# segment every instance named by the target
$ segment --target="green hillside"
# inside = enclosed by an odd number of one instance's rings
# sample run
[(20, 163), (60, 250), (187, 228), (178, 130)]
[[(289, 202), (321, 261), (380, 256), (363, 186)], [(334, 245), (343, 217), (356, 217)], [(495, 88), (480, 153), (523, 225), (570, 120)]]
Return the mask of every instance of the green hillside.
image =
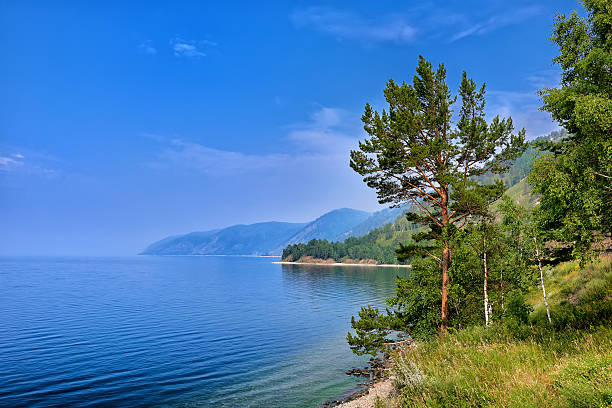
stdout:
[[(542, 154), (534, 145), (533, 143), (530, 143), (522, 155), (514, 161), (508, 171), (500, 175), (496, 175), (489, 173), (484, 174), (476, 179), (482, 184), (489, 184), (493, 183), (495, 179), (501, 179), (508, 188), (517, 184), (527, 176), (531, 171), (535, 159)], [(539, 137), (534, 140), (534, 142), (545, 141), (558, 141), (567, 136), (567, 132), (564, 129), (552, 132), (546, 136)]]
[[(419, 231), (418, 227), (407, 221), (403, 215), (405, 209), (398, 216), (396, 220), (377, 228), (362, 236), (357, 237), (353, 236), (338, 242), (332, 242), (327, 239), (320, 240), (315, 239), (287, 246), (282, 253), (283, 260), (290, 262), (320, 260), (332, 260), (336, 262), (374, 262), (384, 264), (394, 264), (398, 263), (395, 252), (400, 243), (412, 243), (412, 235)], [(512, 165), (505, 174), (497, 175), (485, 174), (479, 177), (479, 182), (487, 184), (493, 183), (495, 179), (501, 179), (508, 187), (506, 194), (516, 203), (528, 208), (533, 208), (537, 201), (537, 197), (531, 194), (531, 190), (526, 178), (531, 170), (534, 160), (540, 154), (531, 143), (526, 150)], [(566, 136), (566, 131), (555, 131), (545, 137), (536, 140), (558, 140)], [(499, 203), (492, 203), (491, 210), (497, 212)], [(371, 216), (366, 222), (372, 219)]]
[(302, 243), (288, 246), (283, 251), (282, 257), (284, 261), (298, 261), (306, 257), (325, 260), (332, 259), (337, 262), (350, 262), (370, 260), (385, 264), (398, 264), (395, 251), (400, 243), (410, 242), (412, 235), (418, 231), (419, 227), (408, 221), (401, 215), (394, 223), (388, 223), (381, 227), (376, 229), (361, 237), (350, 237), (342, 242), (331, 242), (327, 240), (319, 240), (313, 239), (306, 244)]
[(334, 240), (343, 241), (347, 238), (352, 237), (359, 237), (365, 235), (371, 231), (388, 223), (393, 223), (396, 219), (404, 214), (410, 207), (409, 205), (403, 205), (403, 206), (392, 208), (386, 208), (374, 213), (364, 221), (351, 229), (337, 236)]

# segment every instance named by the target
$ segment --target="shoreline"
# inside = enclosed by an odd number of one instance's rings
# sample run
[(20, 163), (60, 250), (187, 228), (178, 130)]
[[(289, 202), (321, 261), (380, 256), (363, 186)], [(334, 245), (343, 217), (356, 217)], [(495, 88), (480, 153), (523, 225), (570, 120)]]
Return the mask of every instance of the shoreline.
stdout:
[(274, 261), (273, 264), (280, 264), (285, 265), (283, 264), (294, 265), (306, 265), (329, 266), (347, 266), (368, 267), (405, 268), (411, 268), (411, 265), (389, 264), (377, 264), (355, 263), (338, 263), (316, 262), (300, 262), (278, 261)]
[(390, 355), (386, 355), (380, 359), (375, 357), (370, 359), (369, 366), (364, 369), (355, 369), (347, 371), (347, 374), (351, 375), (364, 376), (364, 371), (370, 373), (370, 380), (363, 383), (358, 383), (357, 387), (348, 391), (338, 398), (328, 400), (320, 404), (317, 408), (375, 408), (379, 399), (385, 400), (392, 396), (395, 392), (393, 367), (393, 357)]
[(260, 258), (280, 258), (282, 255), (252, 255), (244, 254), (246, 255), (238, 254), (149, 254), (139, 253), (138, 256), (149, 256), (172, 257), (237, 257)]
[(388, 378), (384, 378), (367, 385), (365, 392), (358, 394), (355, 398), (344, 401), (339, 404), (335, 405), (335, 408), (375, 408), (378, 399), (384, 400), (392, 396), (395, 391), (395, 388), (393, 382), (393, 378), (389, 377)]

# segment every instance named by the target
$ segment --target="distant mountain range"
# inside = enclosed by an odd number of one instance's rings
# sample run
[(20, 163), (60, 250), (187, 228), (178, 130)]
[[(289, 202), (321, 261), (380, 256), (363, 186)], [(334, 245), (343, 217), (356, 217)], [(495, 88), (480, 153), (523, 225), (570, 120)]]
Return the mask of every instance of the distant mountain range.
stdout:
[(372, 213), (348, 208), (343, 208), (328, 212), (310, 223), (265, 222), (248, 225), (235, 225), (222, 229), (191, 233), (167, 237), (148, 246), (142, 253), (149, 255), (280, 255), (287, 245), (299, 243), (306, 243), (313, 239), (326, 239), (332, 241), (343, 240), (352, 236), (360, 236), (387, 223), (395, 221), (403, 213), (406, 208), (390, 208)]
[[(394, 251), (399, 242), (405, 242), (409, 240), (415, 226), (399, 218), (410, 206), (397, 208), (388, 208), (372, 213), (346, 208), (331, 211), (311, 222), (302, 223), (267, 222), (248, 225), (235, 225), (222, 229), (191, 233), (168, 237), (154, 243), (147, 247), (141, 254), (158, 255), (281, 255), (286, 246), (301, 243), (307, 243), (313, 239), (344, 242), (349, 237), (363, 237), (349, 242), (351, 248), (356, 248), (352, 257), (375, 259), (382, 256), (385, 262), (393, 263)], [(535, 157), (538, 153), (532, 145), (520, 156), (506, 173), (501, 175), (485, 174), (477, 178), (480, 183), (488, 184), (498, 177), (509, 187), (507, 194), (516, 201), (529, 207), (534, 205), (537, 198), (530, 194), (530, 189), (524, 177), (530, 172)], [(565, 131), (558, 131), (538, 139), (555, 141), (567, 136)], [(393, 248), (389, 253), (388, 248)]]
[[(307, 243), (313, 239), (344, 242), (349, 237), (363, 237), (363, 239), (351, 241), (350, 247), (359, 247), (365, 258), (376, 258), (378, 253), (387, 258), (385, 247), (397, 247), (398, 242), (405, 242), (412, 233), (413, 226), (404, 225), (406, 220), (397, 220), (410, 207), (406, 206), (398, 208), (389, 208), (373, 213), (346, 208), (331, 211), (311, 222), (302, 223), (267, 222), (248, 225), (235, 225), (223, 229), (191, 233), (168, 237), (154, 243), (147, 247), (141, 254), (160, 255), (281, 255), (286, 246), (301, 243)], [(516, 201), (528, 206), (533, 206), (537, 198), (531, 195), (525, 177), (530, 171), (537, 152), (532, 145), (520, 156), (506, 173), (501, 175), (485, 174), (478, 177), (479, 183), (488, 184), (498, 177), (509, 187), (508, 194)], [(554, 132), (541, 139), (556, 140), (566, 136), (565, 132)], [(377, 253), (373, 247), (380, 247)]]

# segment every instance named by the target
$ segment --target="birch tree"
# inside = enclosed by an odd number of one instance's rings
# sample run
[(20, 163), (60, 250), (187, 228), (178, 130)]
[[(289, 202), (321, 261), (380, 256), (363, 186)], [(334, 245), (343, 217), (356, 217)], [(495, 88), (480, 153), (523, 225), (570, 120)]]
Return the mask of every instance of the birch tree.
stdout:
[(539, 245), (535, 232), (532, 231), (532, 235), (534, 244), (534, 251), (537, 262), (540, 278), (540, 283), (543, 295), (543, 299), (545, 306), (548, 320), (551, 325), (552, 321), (550, 311), (547, 299), (546, 291), (545, 287), (543, 271), (540, 252)]
[(529, 263), (529, 257), (536, 263), (538, 269), (540, 285), (543, 296), (543, 300), (546, 310), (549, 323), (552, 323), (546, 292), (542, 262), (542, 258), (541, 241), (540, 237), (541, 233), (538, 229), (536, 224), (533, 220), (533, 213), (528, 211), (523, 207), (513, 202), (505, 195), (500, 208), (502, 213), (502, 226), (507, 229), (511, 236), (515, 238), (515, 244), (518, 248), (520, 256), (520, 263), (525, 264)]

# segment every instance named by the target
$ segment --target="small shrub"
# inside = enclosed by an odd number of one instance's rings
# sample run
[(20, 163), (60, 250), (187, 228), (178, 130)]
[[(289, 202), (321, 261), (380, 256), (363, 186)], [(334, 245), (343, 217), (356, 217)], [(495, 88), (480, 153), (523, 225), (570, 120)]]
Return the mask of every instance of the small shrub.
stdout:
[(527, 304), (524, 295), (519, 291), (514, 291), (509, 294), (506, 304), (505, 308), (504, 319), (513, 320), (521, 324), (527, 324), (529, 320), (529, 316), (533, 309), (530, 305)]
[(514, 319), (509, 319), (504, 321), (504, 327), (510, 337), (514, 339), (520, 340), (524, 340), (529, 338), (533, 334), (531, 327)]
[(583, 289), (580, 290), (577, 294), (577, 301), (582, 304), (597, 301), (605, 298), (609, 290), (607, 282), (603, 279), (599, 278), (600, 279), (594, 279), (586, 283)]
[(427, 382), (427, 378), (425, 375), (415, 363), (408, 361), (399, 361), (395, 366), (395, 378), (396, 388), (405, 389), (410, 392), (420, 392), (425, 386)]

